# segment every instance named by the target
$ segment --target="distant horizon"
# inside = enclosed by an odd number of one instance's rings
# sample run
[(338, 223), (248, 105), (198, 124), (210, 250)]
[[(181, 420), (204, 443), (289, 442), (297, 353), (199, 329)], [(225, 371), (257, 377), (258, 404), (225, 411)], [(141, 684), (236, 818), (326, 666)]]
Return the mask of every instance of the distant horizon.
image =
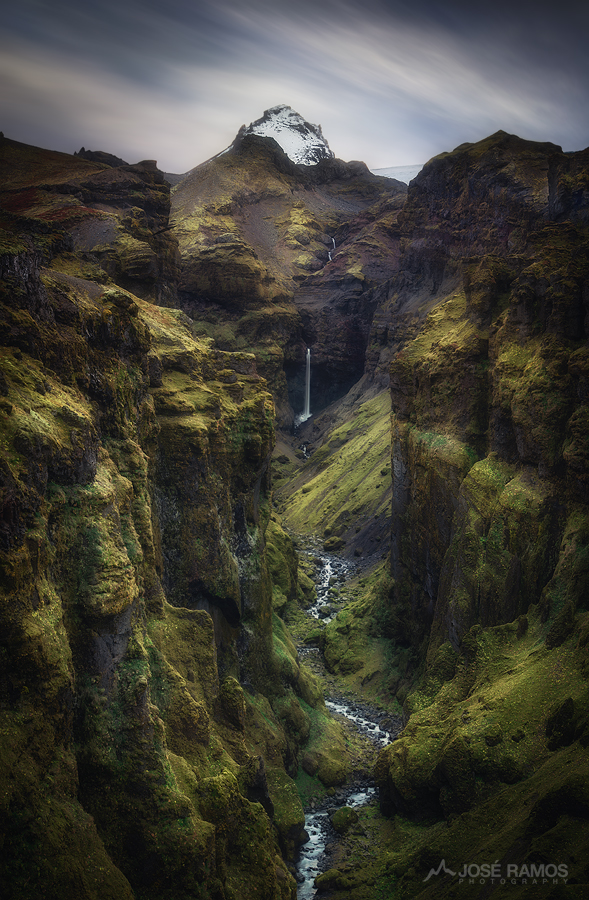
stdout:
[[(455, 147), (440, 149), (430, 157), (422, 163), (402, 164), (374, 168), (368, 165), (365, 160), (342, 160), (346, 162), (363, 162), (372, 174), (395, 178), (400, 181), (408, 184), (429, 161), (439, 155), (454, 151), (459, 145)], [(76, 156), (82, 151), (86, 151), (94, 153), (105, 153), (115, 157), (118, 156), (107, 147), (88, 147), (84, 145), (73, 151), (69, 151), (19, 140), (4, 132), (0, 131), (0, 136), (6, 139), (42, 150)], [(174, 172), (161, 166), (159, 160), (155, 160), (157, 166), (164, 174), (179, 179), (184, 177), (194, 169), (225, 153), (231, 148), (232, 144), (228, 146), (209, 157), (199, 162), (182, 172)], [(134, 160), (124, 160), (125, 165), (135, 165), (147, 159), (153, 160), (155, 157), (145, 154)], [(589, 147), (568, 151), (561, 147), (562, 153), (572, 153), (581, 152)], [(554, 143), (549, 141), (538, 140), (533, 142), (540, 143)], [(479, 140), (484, 140), (492, 135), (485, 135)], [(387, 175), (395, 171), (395, 175)], [(401, 175), (409, 175), (406, 179)], [(524, 140), (520, 135), (514, 135)], [(466, 143), (477, 143), (475, 142), (462, 142)]]
[[(106, 147), (86, 147), (83, 145), (75, 151), (70, 152), (51, 147), (43, 146), (19, 140), (0, 131), (0, 136), (6, 139), (42, 150), (50, 152), (65, 153), (66, 155), (77, 156), (80, 152), (85, 151), (93, 153), (106, 153), (112, 156), (118, 156)], [(393, 171), (421, 169), (426, 163), (420, 163), (406, 164), (394, 166), (386, 166), (375, 169), (367, 168), (374, 174), (381, 174), (389, 171)], [(232, 146), (230, 145), (207, 159), (197, 163), (189, 169), (183, 172), (172, 172), (166, 169), (162, 169), (157, 160), (156, 163), (159, 169), (165, 174), (178, 177), (187, 175), (193, 169), (225, 153)], [(125, 164), (130, 165), (135, 165), (144, 160), (154, 158), (147, 155), (134, 161), (128, 160), (124, 160)], [(351, 160), (343, 160), (346, 162), (351, 162)]]

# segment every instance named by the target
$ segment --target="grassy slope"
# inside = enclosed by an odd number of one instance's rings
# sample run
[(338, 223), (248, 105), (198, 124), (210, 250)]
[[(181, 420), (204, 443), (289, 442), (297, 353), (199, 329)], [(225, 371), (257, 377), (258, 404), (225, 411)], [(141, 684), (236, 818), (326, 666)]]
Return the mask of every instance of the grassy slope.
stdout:
[(301, 460), (278, 444), (274, 462), (275, 501), (288, 528), (296, 532), (320, 535), (325, 538), (326, 549), (342, 550), (347, 555), (353, 554), (375, 561), (387, 551), (391, 492), (390, 469), (390, 400), (387, 392), (383, 392), (375, 398), (357, 407), (348, 420), (334, 429), (308, 460)]
[[(534, 896), (553, 897), (584, 896), (587, 874), (586, 848), (589, 837), (587, 779), (589, 772), (586, 753), (573, 738), (573, 732), (558, 731), (556, 713), (572, 703), (577, 715), (576, 728), (581, 727), (587, 704), (586, 680), (581, 673), (586, 650), (572, 642), (548, 651), (544, 643), (541, 623), (533, 621), (524, 637), (508, 626), (478, 632), (474, 658), (460, 665), (454, 678), (446, 683), (433, 704), (413, 716), (397, 743), (393, 765), (404, 766), (405, 801), (409, 805), (417, 800), (427, 815), (420, 823), (400, 814), (385, 820), (375, 808), (364, 809), (357, 834), (350, 834), (326, 881), (334, 890), (334, 900), (341, 898), (470, 897), (489, 896), (530, 897), (530, 885), (519, 879), (500, 890), (497, 882), (459, 883), (458, 877), (441, 876), (424, 884), (428, 872), (444, 858), (448, 867), (457, 873), (466, 865), (499, 864), (504, 876), (508, 865), (567, 865), (574, 886), (541, 885)], [(442, 802), (454, 808), (447, 820), (441, 819), (433, 801), (442, 780), (445, 784)], [(393, 757), (384, 753), (377, 765), (377, 776)], [(366, 853), (366, 838), (370, 847), (379, 846), (379, 853)]]

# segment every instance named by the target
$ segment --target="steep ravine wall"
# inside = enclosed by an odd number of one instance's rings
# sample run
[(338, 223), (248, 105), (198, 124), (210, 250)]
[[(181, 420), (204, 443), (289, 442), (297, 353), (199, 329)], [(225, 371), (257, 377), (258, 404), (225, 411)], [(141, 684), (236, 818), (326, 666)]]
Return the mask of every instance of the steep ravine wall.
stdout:
[[(181, 313), (152, 306), (115, 287), (81, 295), (78, 288), (50, 277), (37, 285), (48, 318), (22, 313), (27, 331), (14, 327), (16, 294), (9, 294), (13, 327), (1, 358), (3, 378), (2, 721), (3, 882), (10, 896), (112, 897), (137, 896), (292, 896), (294, 883), (281, 857), (262, 756), (248, 749), (246, 700), (240, 681), (275, 700), (287, 692), (272, 644), (271, 591), (264, 550), (268, 484), (267, 463), (273, 440), (272, 401), (249, 356), (216, 353), (193, 339)], [(282, 727), (266, 700), (267, 738), (274, 747), (287, 746)], [(54, 296), (76, 308), (75, 328), (51, 316)], [(274, 750), (273, 764), (284, 770), (286, 756)]]
[[(391, 365), (393, 502), (389, 628), (393, 658), (410, 657), (409, 673), (396, 687), (409, 723), (399, 739), (381, 754), (376, 770), (383, 810), (422, 822), (427, 836), (391, 853), (388, 869), (408, 896), (447, 896), (451, 878), (423, 887), (426, 871), (445, 855), (449, 869), (471, 860), (566, 861), (574, 883), (586, 884), (587, 748), (589, 551), (587, 375), (589, 363), (589, 258), (587, 153), (566, 155), (551, 145), (533, 145), (501, 133), (477, 145), (466, 145), (429, 163), (411, 187), (399, 222), (406, 235), (398, 280), (388, 287), (390, 310), (396, 311), (396, 352)], [(427, 828), (443, 818), (449, 827), (445, 837)]]
[[(567, 184), (569, 160), (552, 145), (529, 144), (501, 133), (478, 145), (469, 145), (430, 163), (412, 186), (401, 223), (413, 233), (403, 278), (436, 248), (439, 285), (431, 284), (432, 298), (424, 304), (424, 291), (401, 286), (394, 301), (401, 311), (410, 306), (427, 312), (417, 336), (406, 341), (391, 363), (393, 502), (392, 574), (424, 636), (432, 629), (430, 655), (441, 641), (450, 640), (455, 650), (472, 624), (496, 625), (514, 618), (540, 599), (554, 572), (567, 519), (586, 508), (588, 460), (584, 427), (587, 397), (588, 278), (586, 213), (579, 204), (569, 215), (555, 214)], [(582, 195), (586, 172), (577, 185)]]
[[(301, 746), (309, 736), (309, 712), (324, 706), (312, 675), (298, 665), (295, 649), (273, 611), (265, 535), (269, 519), (269, 459), (274, 440), (274, 404), (251, 353), (219, 351), (193, 334), (192, 321), (180, 310), (157, 306), (119, 286), (98, 251), (85, 249), (76, 230), (78, 215), (92, 228), (114, 214), (69, 204), (74, 221), (61, 215), (64, 185), (88, 163), (59, 155), (9, 145), (9, 163), (20, 162), (4, 202), (21, 212), (3, 214), (1, 271), (0, 434), (2, 515), (0, 522), (0, 732), (1, 880), (3, 897), (115, 898), (293, 898), (296, 885), (287, 865), (302, 834), (303, 814), (294, 783)], [(139, 200), (133, 176), (107, 174), (120, 186), (119, 207)], [(27, 184), (52, 175), (60, 183), (54, 194)], [(146, 284), (145, 270), (133, 268), (136, 285)], [(42, 206), (23, 213), (31, 198)]]

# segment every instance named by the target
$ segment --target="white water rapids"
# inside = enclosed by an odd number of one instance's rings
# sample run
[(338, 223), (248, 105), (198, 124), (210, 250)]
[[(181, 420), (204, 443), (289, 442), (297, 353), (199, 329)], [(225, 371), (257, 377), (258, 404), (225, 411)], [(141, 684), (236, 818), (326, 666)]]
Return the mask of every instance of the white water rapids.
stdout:
[[(297, 890), (297, 900), (313, 900), (317, 891), (314, 884), (314, 880), (321, 871), (321, 863), (324, 855), (330, 828), (329, 818), (330, 814), (327, 808), (307, 815), (305, 824), (305, 828), (309, 836), (308, 842), (302, 847), (297, 869), (299, 883)], [(346, 800), (346, 805), (351, 807), (362, 806), (371, 801), (376, 796), (376, 790), (373, 786), (350, 793)]]
[[(327, 807), (306, 814), (305, 829), (310, 839), (301, 847), (296, 869), (298, 885), (297, 894), (298, 900), (313, 900), (317, 892), (314, 882), (317, 875), (323, 871), (326, 858), (326, 849), (328, 842), (338, 840), (329, 821), (334, 805), (334, 800), (330, 800)], [(354, 704), (350, 704), (343, 700), (326, 700), (326, 705), (334, 714), (344, 716), (355, 724), (359, 731), (365, 735), (377, 746), (383, 747), (396, 737), (380, 726), (378, 722), (368, 718)], [(360, 788), (352, 788), (338, 798), (337, 804), (352, 807), (362, 807), (376, 798), (376, 788), (372, 785), (367, 785)]]
[(334, 617), (335, 611), (332, 607), (332, 598), (330, 594), (330, 588), (339, 583), (343, 583), (348, 575), (355, 569), (352, 563), (333, 554), (317, 554), (312, 552), (308, 554), (313, 557), (316, 567), (314, 578), (316, 593), (316, 601), (306, 612), (315, 618), (328, 622)]
[(391, 736), (390, 732), (380, 727), (378, 722), (367, 718), (352, 705), (340, 700), (326, 700), (326, 706), (334, 713), (346, 717), (354, 723), (358, 731), (370, 738), (377, 746), (384, 747), (391, 741)]
[[(300, 849), (296, 869), (298, 886), (297, 895), (298, 900), (313, 900), (317, 892), (314, 882), (316, 877), (325, 870), (327, 859), (326, 845), (339, 839), (331, 825), (330, 816), (335, 806), (363, 806), (376, 798), (376, 789), (372, 784), (360, 787), (356, 785), (338, 792), (338, 797), (323, 802), (321, 808), (307, 813), (305, 821), (305, 829), (310, 838)], [(326, 707), (336, 716), (343, 716), (377, 747), (383, 747), (396, 737), (401, 725), (400, 721), (392, 734), (384, 726), (384, 722), (391, 725), (391, 717), (359, 701), (355, 702), (339, 697), (326, 700)], [(354, 564), (333, 554), (307, 551), (313, 558), (316, 568), (313, 578), (316, 587), (317, 599), (307, 612), (315, 618), (328, 622), (336, 615), (331, 605), (330, 589), (335, 583), (344, 581), (354, 570)], [(319, 653), (318, 649), (306, 652)]]

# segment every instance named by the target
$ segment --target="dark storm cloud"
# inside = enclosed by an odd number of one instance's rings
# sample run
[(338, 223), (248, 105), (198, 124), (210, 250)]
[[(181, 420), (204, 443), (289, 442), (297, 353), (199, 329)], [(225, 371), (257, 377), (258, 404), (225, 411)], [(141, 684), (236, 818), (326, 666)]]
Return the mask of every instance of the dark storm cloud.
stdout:
[(99, 0), (91, 4), (69, 0), (22, 0), (6, 14), (0, 46), (1, 112), (4, 133), (17, 139), (71, 152), (82, 145), (105, 149), (131, 160), (154, 156), (166, 170), (183, 171), (227, 146), (242, 123), (251, 121), (272, 105), (285, 101), (311, 121), (320, 123), (337, 156), (365, 159), (372, 167), (418, 162), (465, 141), (477, 140), (500, 128), (537, 140), (551, 140), (571, 150), (588, 145), (589, 68), (585, 46), (589, 15), (584, 4), (498, 1), (492, 3), (385, 0), (304, 2), (258, 0), (205, 2), (140, 0)]

